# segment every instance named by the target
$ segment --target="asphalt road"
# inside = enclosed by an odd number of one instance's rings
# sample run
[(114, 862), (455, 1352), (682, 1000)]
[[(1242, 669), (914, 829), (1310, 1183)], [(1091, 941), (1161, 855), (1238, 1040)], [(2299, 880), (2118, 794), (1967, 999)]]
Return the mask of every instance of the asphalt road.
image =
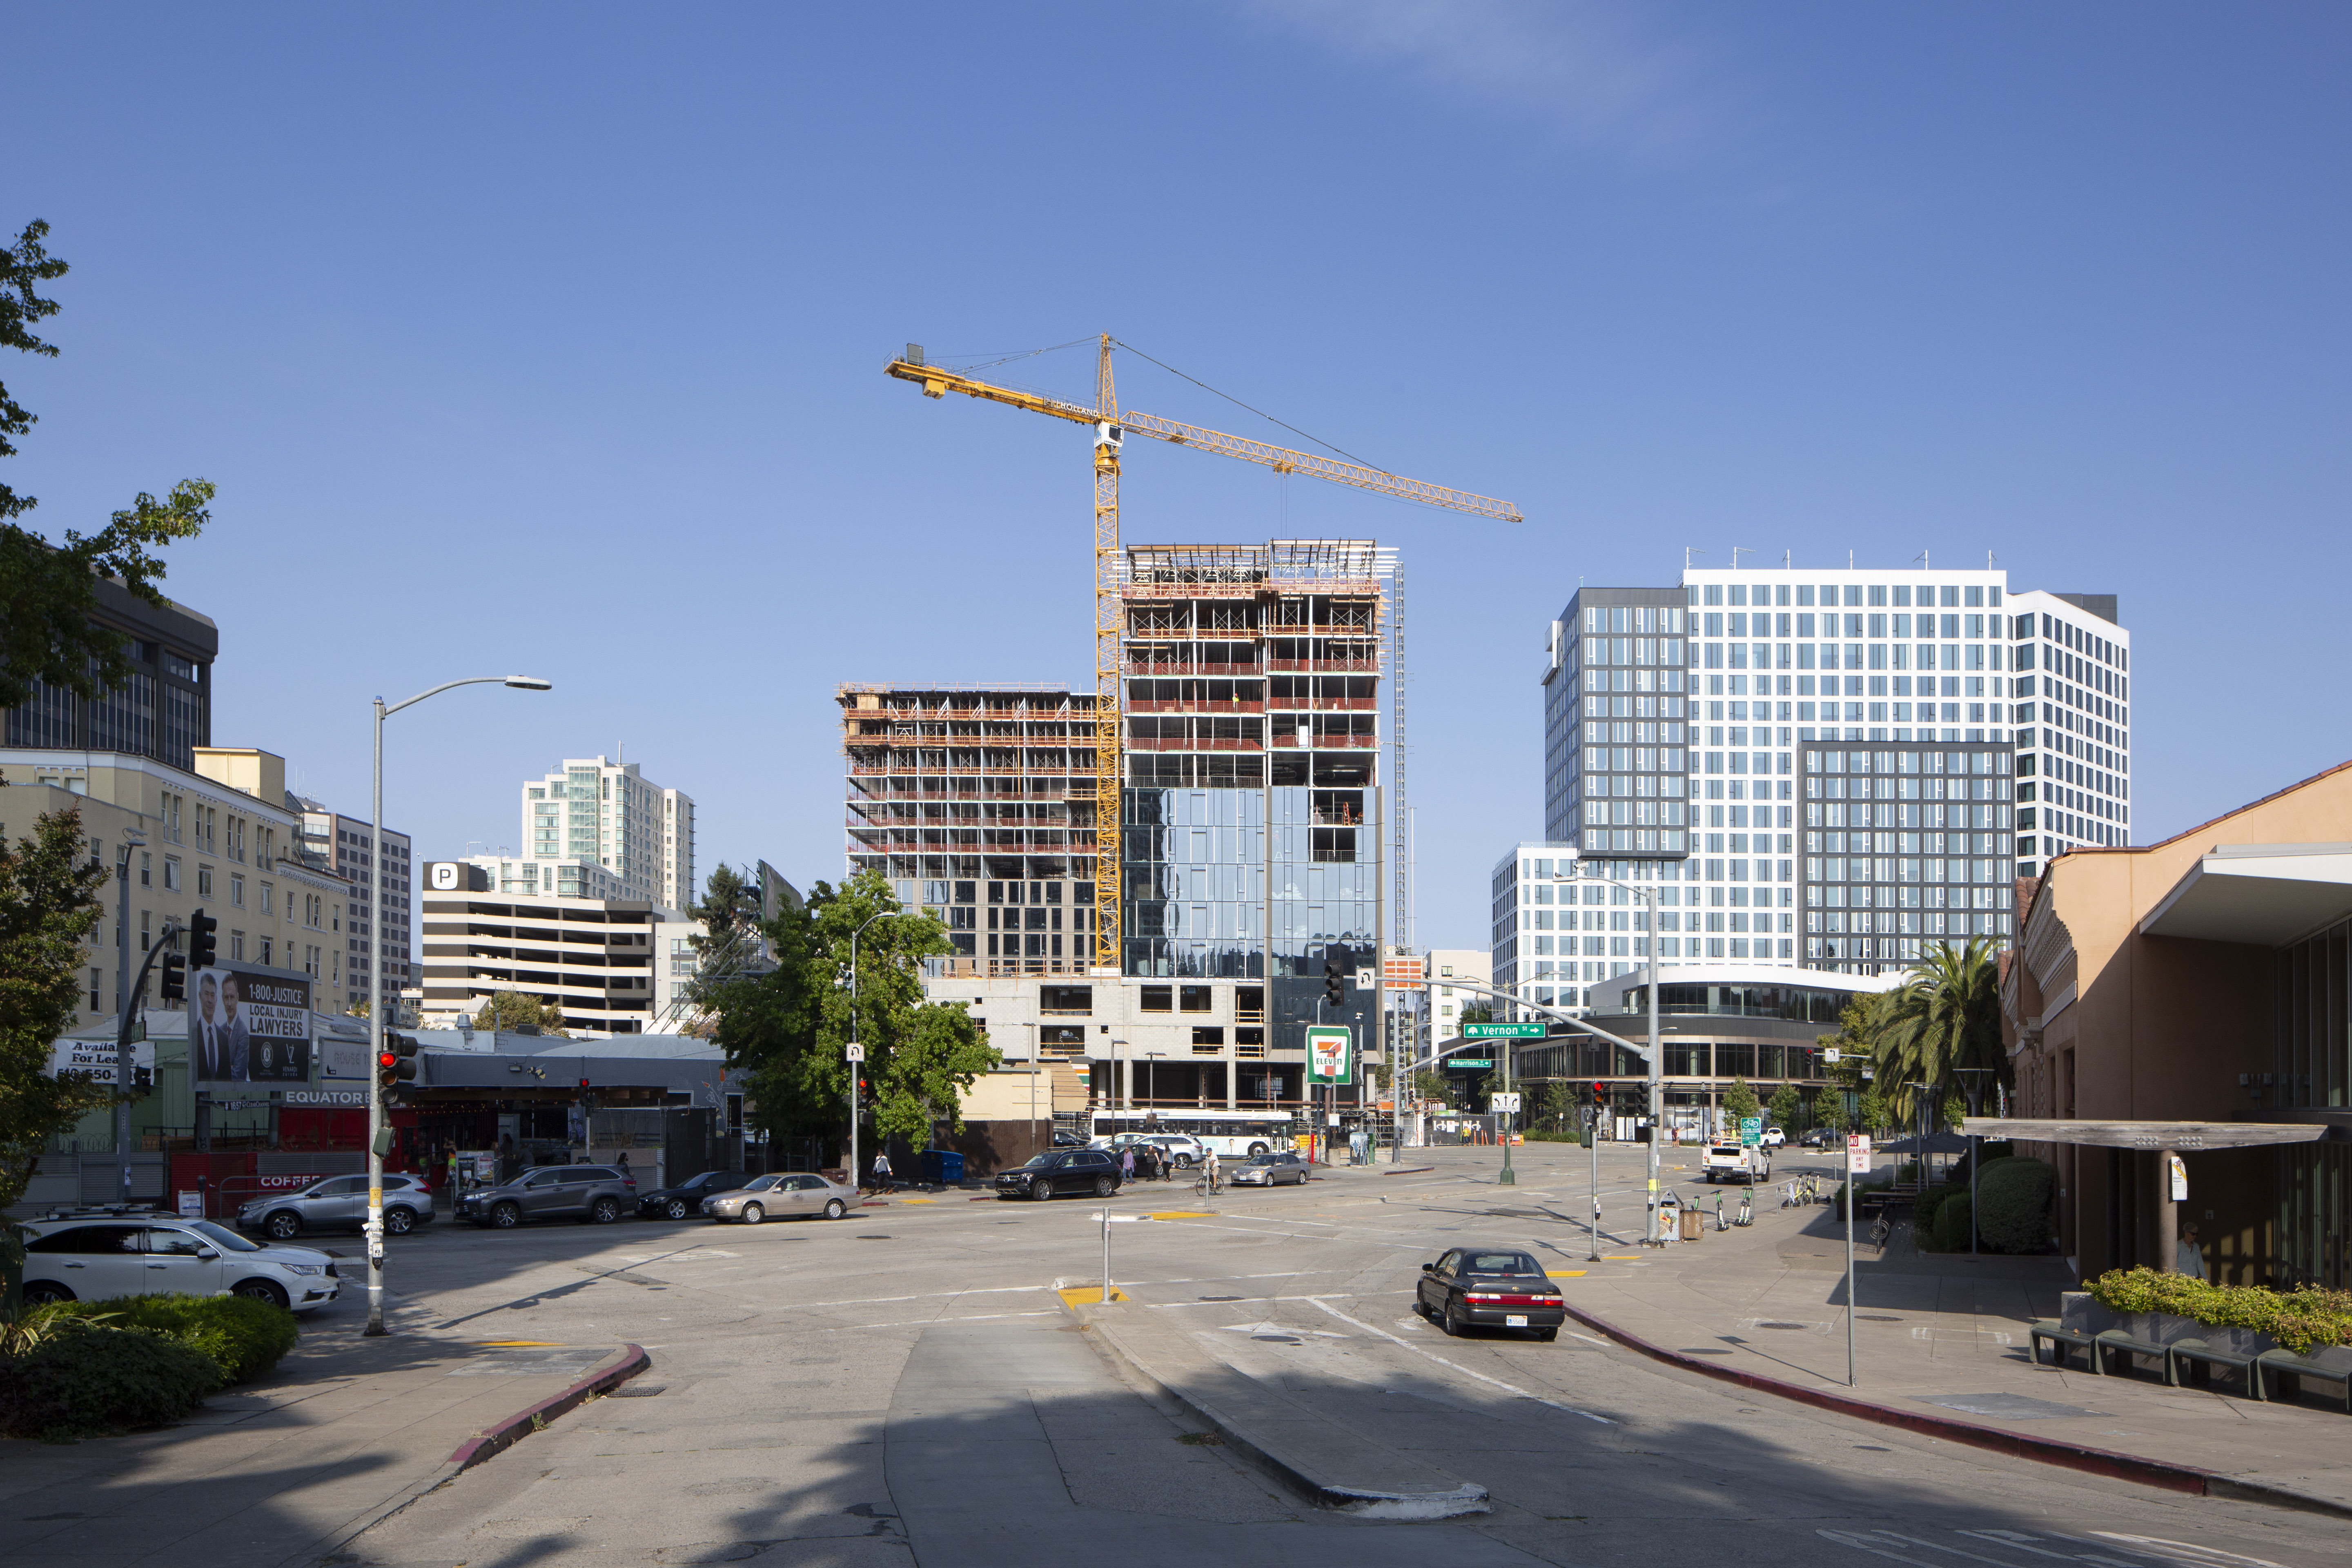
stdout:
[[(1225, 1194), (1208, 1214), (1185, 1186), (1148, 1184), (1112, 1201), (1114, 1213), (1196, 1215), (1111, 1226), (1116, 1280), (1143, 1311), (1229, 1346), (1234, 1363), (1491, 1489), (1492, 1514), (1439, 1524), (1373, 1524), (1312, 1510), (1124, 1384), (1065, 1314), (1054, 1287), (1097, 1278), (1104, 1229), (1093, 1199), (1013, 1205), (949, 1194), (825, 1221), (724, 1227), (640, 1222), (487, 1232), (440, 1226), (394, 1246), (394, 1322), (401, 1332), (484, 1341), (644, 1343), (655, 1363), (628, 1396), (593, 1403), (358, 1539), (348, 1558), (365, 1564), (834, 1563), (1034, 1564), (1080, 1552), (1133, 1563), (1298, 1562), (1303, 1552), (1360, 1563), (1584, 1562), (2000, 1564), (2340, 1563), (2352, 1558), (2352, 1521), (2139, 1489), (1827, 1415), (1672, 1371), (1585, 1337), (1445, 1339), (1409, 1312), (1418, 1263), (1467, 1239), (1531, 1245), (1566, 1270), (1585, 1258), (1586, 1155), (1535, 1145), (1519, 1152), (1517, 1187), (1496, 1186), (1494, 1149), (1426, 1152), (1427, 1173), (1338, 1173), (1306, 1187)], [(1603, 1250), (1640, 1234), (1641, 1165), (1632, 1150), (1604, 1155)], [(357, 1293), (331, 1309), (339, 1320), (364, 1309)]]

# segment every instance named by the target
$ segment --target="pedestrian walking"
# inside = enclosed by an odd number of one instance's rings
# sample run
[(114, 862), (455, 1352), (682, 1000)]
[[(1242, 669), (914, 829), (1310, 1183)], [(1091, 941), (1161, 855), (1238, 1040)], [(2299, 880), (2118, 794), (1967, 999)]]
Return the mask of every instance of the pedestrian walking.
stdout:
[(887, 1194), (894, 1190), (892, 1167), (886, 1153), (877, 1152), (872, 1163), (873, 1185), (878, 1191)]
[(2208, 1279), (2200, 1229), (2197, 1224), (2190, 1222), (2180, 1226), (2176, 1266), (2179, 1274), (2202, 1281)]
[(1122, 1184), (1131, 1184), (1135, 1179), (1135, 1145), (1129, 1144), (1123, 1149), (1121, 1160)]

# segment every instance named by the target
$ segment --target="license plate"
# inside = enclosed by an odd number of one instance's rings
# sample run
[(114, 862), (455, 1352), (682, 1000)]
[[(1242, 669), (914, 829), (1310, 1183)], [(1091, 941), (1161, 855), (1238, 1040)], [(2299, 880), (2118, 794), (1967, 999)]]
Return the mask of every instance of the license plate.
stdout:
[(1512, 1327), (1523, 1327), (1528, 1326), (1528, 1319), (1524, 1313), (1515, 1315), (1506, 1315), (1506, 1326)]

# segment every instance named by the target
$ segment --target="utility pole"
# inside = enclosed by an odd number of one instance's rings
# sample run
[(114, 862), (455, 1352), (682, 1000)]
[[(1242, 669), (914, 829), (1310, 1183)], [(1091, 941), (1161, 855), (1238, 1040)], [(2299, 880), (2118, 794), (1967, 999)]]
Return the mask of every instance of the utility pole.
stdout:
[(861, 1042), (857, 952), (863, 931), (888, 912), (885, 910), (870, 916), (853, 931), (851, 948), (852, 1006), (849, 1024), (847, 1092), (849, 1112), (848, 1164), (846, 1174), (854, 1190), (860, 1187), (858, 1158), (858, 1127), (860, 1110), (858, 1089), (865, 1058)]
[[(130, 868), (133, 848), (146, 842), (143, 833), (128, 831), (118, 856), (118, 964), (116, 975), (118, 993), (118, 1032), (116, 1059), (117, 1099), (115, 1126), (118, 1160), (117, 1202), (127, 1205), (131, 1202), (131, 1093), (133, 1087), (131, 1047), (136, 991), (131, 984), (129, 910)], [(145, 968), (140, 971), (139, 987), (143, 989)]]

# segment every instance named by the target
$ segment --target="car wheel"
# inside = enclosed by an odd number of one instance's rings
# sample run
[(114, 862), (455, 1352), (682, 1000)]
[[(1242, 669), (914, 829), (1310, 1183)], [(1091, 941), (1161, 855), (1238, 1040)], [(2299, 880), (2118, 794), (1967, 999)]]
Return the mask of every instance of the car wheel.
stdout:
[(78, 1299), (64, 1286), (50, 1282), (43, 1281), (26, 1285), (23, 1289), (23, 1299), (27, 1305), (40, 1305), (72, 1301)]
[(502, 1202), (494, 1206), (490, 1217), (491, 1226), (498, 1228), (512, 1228), (519, 1225), (520, 1217), (519, 1206), (509, 1202)]
[(1118, 1184), (1115, 1178), (1105, 1176), (1097, 1178), (1093, 1187), (1096, 1196), (1107, 1198), (1113, 1195)]
[(284, 1241), (298, 1236), (302, 1228), (301, 1218), (292, 1211), (276, 1211), (267, 1217), (263, 1228), (273, 1240)]
[(243, 1298), (263, 1301), (283, 1309), (289, 1305), (289, 1297), (284, 1289), (269, 1279), (250, 1279), (239, 1282), (233, 1288), (232, 1294)]
[(415, 1222), (414, 1212), (404, 1206), (387, 1206), (383, 1213), (384, 1228), (392, 1235), (402, 1236), (408, 1234), (414, 1229)]
[(1269, 1146), (1263, 1142), (1253, 1142), (1248, 1147), (1247, 1152), (1251, 1156), (1265, 1154), (1270, 1152)]
[(763, 1222), (764, 1216), (763, 1208), (758, 1203), (745, 1205), (741, 1215), (742, 1223), (748, 1226), (756, 1226)]
[(1178, 1169), (1190, 1170), (1194, 1163), (1192, 1156), (1183, 1153), (1179, 1153), (1174, 1158), (1174, 1163)]
[(1449, 1300), (1444, 1310), (1441, 1325), (1444, 1332), (1451, 1337), (1458, 1337), (1464, 1332), (1466, 1326), (1460, 1316), (1457, 1303)]
[(594, 1224), (610, 1224), (615, 1222), (619, 1216), (619, 1206), (615, 1198), (604, 1197), (595, 1201), (592, 1207), (591, 1217)]
[(1551, 1342), (1556, 1341), (1559, 1331), (1557, 1327), (1541, 1329), (1536, 1331), (1536, 1338), (1542, 1342)]
[(833, 1221), (845, 1217), (847, 1211), (845, 1203), (837, 1197), (827, 1200), (824, 1209), (824, 1217)]
[(670, 1198), (662, 1210), (670, 1220), (682, 1220), (688, 1217), (688, 1210), (684, 1200), (677, 1198)]

